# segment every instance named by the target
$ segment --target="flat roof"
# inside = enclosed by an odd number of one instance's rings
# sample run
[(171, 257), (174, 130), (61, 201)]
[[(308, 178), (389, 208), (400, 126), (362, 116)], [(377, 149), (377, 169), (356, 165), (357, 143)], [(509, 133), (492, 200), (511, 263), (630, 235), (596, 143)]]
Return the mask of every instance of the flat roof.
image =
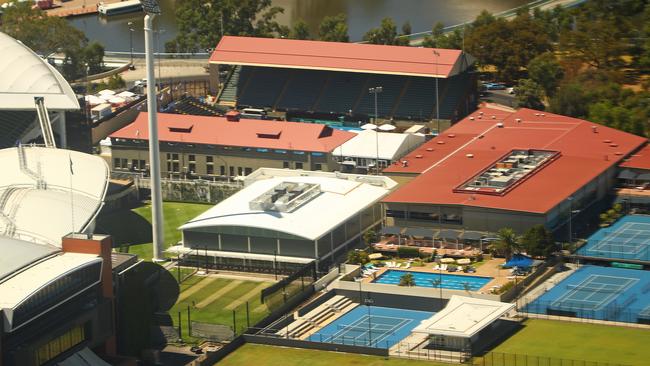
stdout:
[(75, 94), (68, 83), (58, 71), (21, 42), (0, 31), (0, 52), (3, 56), (0, 60), (0, 109), (17, 110), (35, 110), (34, 96), (40, 96), (44, 97), (46, 107), (50, 110), (76, 110), (80, 108), (78, 101)]
[[(244, 188), (205, 212), (181, 226), (179, 230), (184, 230), (220, 226), (244, 226), (277, 231), (301, 237), (310, 240), (315, 240), (382, 198), (397, 184), (387, 177), (296, 170), (263, 168), (257, 170), (246, 178)], [(320, 193), (291, 212), (283, 212), (267, 210), (251, 210), (249, 203), (275, 187), (285, 182), (320, 184)]]
[[(336, 147), (355, 136), (353, 133), (336, 129), (320, 124), (242, 119), (236, 122), (227, 121), (224, 117), (200, 116), (158, 113), (159, 139), (162, 142), (193, 143), (213, 145), (258, 148), (277, 149), (295, 151), (330, 152)], [(148, 116), (147, 112), (141, 112), (137, 117), (134, 122), (110, 135), (112, 139), (118, 138), (138, 140), (148, 140)]]
[(0, 283), (5, 278), (28, 266), (54, 254), (60, 250), (56, 247), (44, 244), (29, 242), (11, 238), (4, 236), (0, 236), (0, 249), (3, 253), (0, 257)]
[(443, 310), (437, 313), (432, 317), (423, 321), (411, 331), (414, 333), (424, 333), (430, 335), (439, 335), (466, 338), (470, 338), (488, 326), (508, 312), (515, 308), (515, 304), (501, 302), (483, 299), (453, 295)]
[[(647, 142), (644, 138), (584, 120), (528, 109), (522, 109), (512, 112), (488, 108), (481, 108), (425, 144), (383, 171), (388, 175), (413, 175), (418, 176), (382, 200), (388, 203), (401, 203), (469, 206), (538, 213), (544, 214), (611, 167), (615, 166), (625, 157)], [(491, 166), (511, 150), (535, 149), (557, 151), (559, 156), (542, 168), (535, 171), (502, 196), (454, 191), (457, 187)]]
[(382, 160), (393, 160), (398, 159), (415, 148), (424, 143), (425, 139), (424, 135), (419, 135), (403, 133), (381, 132), (377, 132), (373, 130), (363, 130), (355, 134), (357, 135), (333, 150), (333, 155), (341, 157), (350, 157), (369, 158), (373, 159), (377, 157)]
[[(231, 36), (223, 36), (209, 59), (211, 63), (268, 67), (308, 69), (366, 73), (445, 78), (455, 75), (463, 71), (474, 62), (472, 57), (459, 50), (423, 48), (415, 47), (301, 40)], [(434, 50), (440, 55), (435, 55)]]
[(650, 170), (650, 145), (646, 145), (638, 151), (631, 155), (622, 162), (619, 166), (625, 168), (629, 168), (646, 170)]

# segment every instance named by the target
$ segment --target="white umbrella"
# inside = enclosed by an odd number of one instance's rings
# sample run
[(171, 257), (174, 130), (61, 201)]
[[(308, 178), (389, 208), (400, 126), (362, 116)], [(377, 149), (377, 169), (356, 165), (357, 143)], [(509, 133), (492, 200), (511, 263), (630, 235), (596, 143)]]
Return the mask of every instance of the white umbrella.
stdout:
[(379, 126), (379, 130), (384, 131), (391, 131), (396, 129), (396, 127), (390, 124), (381, 124), (383, 125)]
[(360, 128), (364, 130), (373, 130), (377, 129), (377, 126), (374, 124), (369, 123), (362, 125)]
[(94, 105), (104, 103), (104, 100), (93, 95), (86, 95), (85, 97), (85, 101), (89, 103), (87, 104)]
[(98, 98), (104, 101), (108, 101), (114, 97), (113, 95), (105, 94), (103, 95), (99, 95)]
[(109, 98), (109, 103), (114, 104), (121, 104), (126, 102), (124, 98), (118, 97), (114, 97), (110, 99)]
[(115, 95), (115, 91), (107, 89), (105, 89), (100, 91), (97, 93), (100, 95)]
[(128, 98), (135, 96), (135, 93), (133, 93), (129, 91), (124, 91), (116, 95), (119, 97)]

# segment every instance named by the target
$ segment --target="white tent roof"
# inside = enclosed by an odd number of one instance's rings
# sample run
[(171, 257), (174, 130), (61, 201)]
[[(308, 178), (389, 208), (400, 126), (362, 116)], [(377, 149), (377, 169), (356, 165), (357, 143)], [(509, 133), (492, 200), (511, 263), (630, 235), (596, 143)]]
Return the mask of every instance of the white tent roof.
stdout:
[(482, 299), (453, 295), (443, 310), (437, 313), (432, 317), (423, 321), (411, 331), (414, 333), (423, 333), (431, 335), (440, 335), (466, 338), (470, 338), (514, 308), (514, 304)]
[[(181, 230), (219, 226), (245, 226), (283, 232), (312, 240), (317, 239), (362, 210), (383, 198), (397, 183), (386, 177), (372, 177), (360, 175), (279, 169), (260, 169), (247, 178), (248, 186), (182, 226)], [(283, 182), (320, 184), (321, 193), (291, 212), (250, 210), (249, 203)], [(372, 178), (378, 185), (368, 183)]]
[[(25, 167), (20, 167), (19, 148), (0, 149), (0, 164), (3, 168), (3, 172), (0, 176), (0, 197), (6, 199), (2, 212), (13, 224), (15, 229), (14, 238), (49, 244), (60, 247), (61, 238), (72, 231), (83, 232), (92, 221), (101, 208), (108, 184), (109, 171), (105, 161), (100, 157), (68, 150), (37, 147), (23, 147), (26, 162)], [(8, 225), (13, 225), (5, 219), (0, 219), (0, 232), (4, 232)], [(38, 176), (45, 184), (41, 187), (36, 186)]]
[(411, 134), (380, 132), (376, 132), (372, 130), (359, 131), (356, 136), (335, 148), (333, 152), (334, 156), (342, 157), (355, 157), (359, 158), (376, 159), (378, 150), (380, 160), (388, 160), (395, 161), (422, 144), (425, 140), (424, 136), (419, 136)]
[(0, 60), (0, 109), (17, 110), (35, 110), (34, 96), (41, 96), (45, 97), (45, 104), (49, 110), (74, 110), (80, 108), (75, 94), (68, 83), (57, 70), (20, 42), (5, 34), (0, 32), (0, 52), (3, 56)]

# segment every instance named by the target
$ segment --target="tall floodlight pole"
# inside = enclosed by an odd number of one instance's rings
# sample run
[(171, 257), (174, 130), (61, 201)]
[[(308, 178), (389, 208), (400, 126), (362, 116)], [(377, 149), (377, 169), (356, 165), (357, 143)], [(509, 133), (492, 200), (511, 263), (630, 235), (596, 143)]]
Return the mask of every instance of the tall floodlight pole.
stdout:
[(134, 52), (133, 45), (133, 34), (134, 30), (133, 26), (133, 22), (128, 22), (129, 31), (130, 39), (130, 59), (131, 67), (133, 67), (133, 50)]
[(146, 53), (147, 95), (148, 120), (149, 136), (150, 177), (152, 212), (153, 261), (165, 261), (162, 251), (164, 247), (164, 234), (161, 190), (161, 180), (159, 149), (158, 129), (157, 122), (157, 105), (155, 85), (155, 76), (153, 48), (154, 47), (153, 32), (153, 21), (155, 17), (161, 13), (157, 0), (140, 0), (146, 14), (144, 18), (145, 47)]
[(435, 56), (435, 84), (436, 106), (436, 112), (437, 128), (437, 132), (439, 136), (440, 134), (440, 128), (439, 107), (439, 96), (438, 91), (439, 93), (438, 84), (438, 58), (440, 55), (438, 51), (434, 49), (433, 52)]
[(378, 126), (378, 112), (377, 95), (383, 91), (383, 86), (377, 86), (369, 89), (369, 93), (374, 95), (374, 123), (376, 127), (375, 129), (376, 143), (376, 163), (375, 161), (376, 174), (379, 175), (379, 169), (378, 162), (379, 158), (378, 145), (378, 135), (379, 131)]

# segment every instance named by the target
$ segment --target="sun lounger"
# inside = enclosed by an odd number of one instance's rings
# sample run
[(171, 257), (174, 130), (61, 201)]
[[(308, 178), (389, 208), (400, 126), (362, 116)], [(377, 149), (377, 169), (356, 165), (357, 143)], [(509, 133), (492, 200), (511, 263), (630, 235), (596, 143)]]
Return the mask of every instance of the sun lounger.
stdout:
[(441, 267), (437, 264), (431, 269), (435, 270), (439, 270), (440, 268)]
[(447, 264), (442, 264), (439, 269), (442, 271), (446, 271), (448, 266)]
[(406, 263), (406, 266), (405, 264), (404, 269), (409, 269), (411, 267), (411, 263), (409, 262), (410, 263)]
[(394, 267), (397, 268), (401, 268), (401, 263), (396, 263), (398, 264)]

